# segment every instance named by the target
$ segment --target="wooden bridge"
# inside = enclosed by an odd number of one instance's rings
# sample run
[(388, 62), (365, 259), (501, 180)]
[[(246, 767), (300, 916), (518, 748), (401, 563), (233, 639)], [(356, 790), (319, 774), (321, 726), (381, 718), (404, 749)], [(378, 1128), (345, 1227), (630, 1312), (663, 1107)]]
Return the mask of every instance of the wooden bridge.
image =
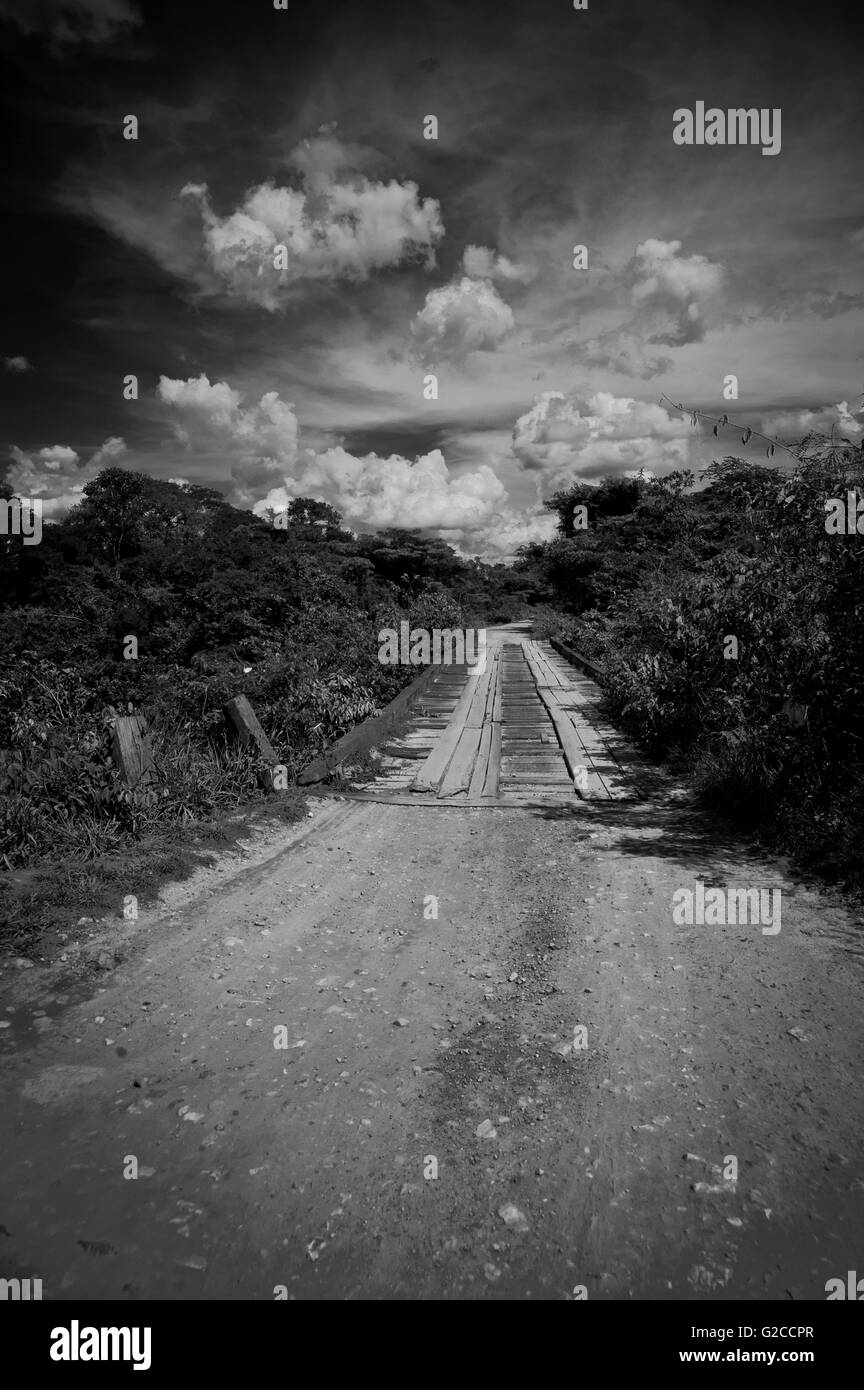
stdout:
[(485, 669), (443, 664), (417, 698), (405, 733), (384, 744), (376, 778), (354, 793), (368, 799), (416, 805), (426, 803), (480, 806), (640, 799), (645, 770), (640, 758), (602, 718), (599, 691), (594, 682), (552, 649), (549, 643), (531, 639), (529, 623), (488, 630)]

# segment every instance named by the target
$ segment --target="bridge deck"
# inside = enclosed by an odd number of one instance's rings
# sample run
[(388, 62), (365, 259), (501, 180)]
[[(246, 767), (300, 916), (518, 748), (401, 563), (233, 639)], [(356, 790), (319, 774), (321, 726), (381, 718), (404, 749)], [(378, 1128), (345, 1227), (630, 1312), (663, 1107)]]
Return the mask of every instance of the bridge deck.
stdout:
[(545, 642), (532, 640), (518, 631), (503, 631), (489, 635), (485, 670), (481, 673), (467, 666), (444, 666), (419, 698), (406, 733), (384, 745), (378, 776), (359, 793), (370, 799), (458, 805), (517, 805), (526, 803), (630, 800), (642, 797), (639, 781), (640, 761), (599, 714), (600, 693), (594, 682), (563, 659)]

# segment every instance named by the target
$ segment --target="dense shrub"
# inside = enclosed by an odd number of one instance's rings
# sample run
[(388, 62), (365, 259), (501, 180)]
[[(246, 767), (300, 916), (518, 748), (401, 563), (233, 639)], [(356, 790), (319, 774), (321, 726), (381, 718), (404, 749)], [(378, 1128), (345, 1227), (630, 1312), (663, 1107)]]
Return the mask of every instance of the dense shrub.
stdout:
[[(811, 437), (800, 445), (798, 464), (790, 474), (728, 458), (708, 471), (705, 488), (693, 488), (684, 477), (641, 483), (631, 497), (629, 514), (597, 512), (587, 532), (566, 535), (570, 494), (559, 494), (562, 539), (525, 552), (521, 566), (534, 568), (558, 599), (563, 615), (559, 634), (603, 667), (606, 693), (613, 715), (655, 753), (683, 755), (706, 799), (724, 807), (773, 845), (833, 877), (864, 887), (860, 848), (864, 823), (864, 535), (827, 533), (825, 502), (855, 492), (864, 497), (864, 452)], [(724, 657), (728, 636), (737, 638), (738, 658)], [(586, 607), (585, 577), (590, 567), (591, 594)]]
[[(294, 499), (280, 524), (228, 506), (218, 492), (186, 484), (170, 484), (117, 468), (107, 470), (86, 487), (84, 499), (61, 524), (46, 526), (40, 546), (25, 548), (13, 537), (0, 537), (0, 862), (13, 869), (49, 855), (89, 858), (156, 831), (206, 818), (261, 795), (263, 765), (255, 754), (238, 748), (224, 719), (223, 704), (244, 692), (292, 778), (325, 746), (389, 702), (417, 670), (378, 662), (378, 633), (383, 626), (455, 627), (464, 624), (464, 611), (504, 610), (521, 583), (508, 569), (463, 562), (447, 544), (416, 531), (391, 530), (356, 539), (329, 505), (307, 498)], [(112, 719), (118, 711), (145, 715), (158, 775), (155, 788), (130, 793), (116, 773), (110, 749)], [(137, 659), (124, 659), (130, 635), (138, 641)]]

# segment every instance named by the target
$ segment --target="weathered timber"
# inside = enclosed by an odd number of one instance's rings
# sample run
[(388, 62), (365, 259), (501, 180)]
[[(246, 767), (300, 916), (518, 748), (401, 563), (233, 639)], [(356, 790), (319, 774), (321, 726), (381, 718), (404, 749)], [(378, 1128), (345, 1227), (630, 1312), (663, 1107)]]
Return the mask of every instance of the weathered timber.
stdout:
[(147, 786), (155, 780), (155, 765), (145, 717), (139, 715), (119, 716), (114, 717), (112, 735), (112, 755), (127, 786), (132, 790)]
[[(575, 782), (574, 789), (582, 799), (606, 799), (609, 795), (606, 785), (590, 765), (586, 766), (587, 760), (583, 744), (576, 729), (560, 706), (554, 690), (541, 684), (544, 673), (535, 661), (533, 654), (528, 654), (528, 661), (538, 678), (538, 693), (556, 729), (570, 776)], [(585, 768), (585, 777), (580, 772), (580, 768)]]
[(602, 668), (583, 656), (567, 645), (554, 638), (549, 638), (550, 646), (573, 665), (582, 670), (593, 679), (599, 682), (603, 674)]
[(497, 798), (499, 790), (499, 777), (501, 754), (501, 735), (502, 731), (500, 723), (493, 723), (491, 740), (488, 761), (481, 796)]
[(357, 795), (404, 805), (501, 806), (566, 803), (585, 812), (631, 797), (638, 788), (628, 786), (628, 755), (624, 767), (618, 752), (627, 753), (618, 733), (602, 724), (601, 696), (592, 662), (579, 669), (568, 648), (561, 652), (548, 643), (506, 641), (487, 650), (487, 671), (466, 670), (467, 681), (457, 700), (441, 701), (441, 686), (429, 688), (429, 704), (441, 702), (434, 721), (426, 717), (426, 725), (440, 729), (440, 735), (415, 773), (410, 760), (431, 741), (420, 729), (417, 710), (406, 745), (387, 749), (401, 766), (381, 769), (375, 788)]
[(558, 695), (558, 705), (569, 715), (590, 758), (592, 764), (607, 786), (613, 799), (631, 799), (637, 792), (640, 778), (647, 771), (644, 759), (613, 728), (605, 724), (597, 713), (598, 702), (593, 695), (589, 695), (587, 682), (575, 682), (571, 691)]
[(227, 702), (223, 707), (224, 712), (236, 729), (243, 746), (254, 745), (270, 766), (278, 764), (278, 758), (246, 696), (241, 694)]
[(475, 763), (478, 758), (482, 742), (483, 725), (470, 726), (466, 723), (438, 789), (438, 796), (444, 798), (468, 791)]
[(408, 686), (403, 689), (385, 708), (380, 715), (370, 717), (344, 735), (307, 765), (297, 779), (299, 784), (306, 785), (321, 781), (350, 756), (364, 752), (380, 743), (386, 734), (405, 716), (411, 703), (434, 679), (440, 671), (440, 666), (430, 665)]
[[(476, 736), (470, 739), (470, 746), (475, 757), (480, 743), (480, 736), (489, 688), (496, 665), (488, 665), (482, 674), (470, 670), (466, 686), (453, 712), (450, 722), (412, 783), (411, 789), (416, 792), (441, 790), (450, 763), (462, 738), (463, 731), (472, 730)], [(469, 739), (463, 744), (454, 774), (460, 786), (465, 772), (466, 761), (469, 754)], [(467, 790), (473, 758), (467, 769), (467, 780), (463, 789)], [(448, 783), (447, 795), (453, 794)]]
[(481, 796), (487, 773), (492, 741), (493, 726), (491, 720), (482, 727), (480, 746), (472, 773), (468, 791), (469, 798), (477, 799)]
[(481, 678), (466, 719), (465, 728), (441, 783), (438, 794), (441, 798), (463, 792), (470, 792), (471, 785), (479, 783), (482, 791), (482, 770), (487, 760), (491, 743), (491, 724), (500, 672), (499, 653), (495, 652), (490, 666)]

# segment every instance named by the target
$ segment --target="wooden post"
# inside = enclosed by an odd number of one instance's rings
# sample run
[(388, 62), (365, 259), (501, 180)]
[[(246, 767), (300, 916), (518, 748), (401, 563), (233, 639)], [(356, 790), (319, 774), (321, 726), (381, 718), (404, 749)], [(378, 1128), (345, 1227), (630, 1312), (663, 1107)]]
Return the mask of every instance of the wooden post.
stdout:
[(113, 721), (112, 755), (127, 786), (132, 790), (146, 786), (154, 780), (155, 767), (145, 718), (138, 715), (118, 716)]
[(807, 724), (809, 707), (802, 703), (787, 698), (782, 707), (781, 712), (789, 724), (795, 728), (801, 728)]
[(278, 763), (278, 758), (251, 706), (246, 696), (241, 694), (224, 704), (224, 712), (234, 725), (244, 747), (253, 743), (262, 756), (271, 766)]

